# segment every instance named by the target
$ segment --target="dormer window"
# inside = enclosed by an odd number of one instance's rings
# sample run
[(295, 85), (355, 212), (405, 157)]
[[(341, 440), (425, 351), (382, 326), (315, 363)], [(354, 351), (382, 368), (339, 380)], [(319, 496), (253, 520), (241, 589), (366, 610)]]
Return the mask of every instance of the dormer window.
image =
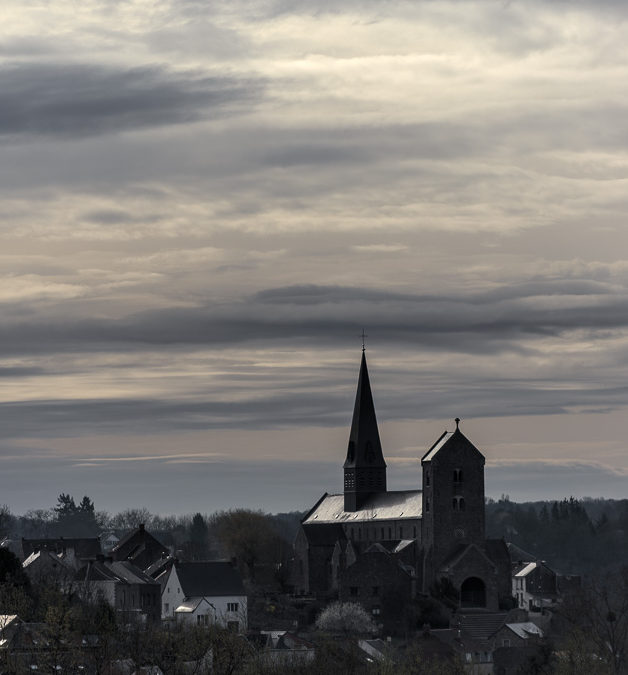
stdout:
[(462, 483), (463, 476), (462, 471), (462, 469), (458, 468), (457, 468), (453, 470), (453, 482), (456, 483)]

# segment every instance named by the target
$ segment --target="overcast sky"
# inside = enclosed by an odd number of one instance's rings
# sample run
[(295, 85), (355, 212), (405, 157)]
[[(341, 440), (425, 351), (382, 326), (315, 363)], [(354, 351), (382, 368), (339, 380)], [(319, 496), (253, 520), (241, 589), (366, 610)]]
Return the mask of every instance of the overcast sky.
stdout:
[(51, 507), (61, 491), (93, 497), (99, 510), (145, 506), (158, 513), (182, 513), (245, 506), (272, 511), (309, 508), (323, 491), (339, 491), (359, 366), (362, 327), (367, 331), (367, 353), (391, 489), (420, 486), (420, 457), (457, 415), (464, 431), (487, 457), (487, 494), (519, 500), (573, 496), (628, 497), (628, 458), (625, 427), (628, 402), (628, 4), (622, 1), (372, 0), (247, 1), (143, 0), (4, 0), (0, 14), (0, 499), (15, 512)]

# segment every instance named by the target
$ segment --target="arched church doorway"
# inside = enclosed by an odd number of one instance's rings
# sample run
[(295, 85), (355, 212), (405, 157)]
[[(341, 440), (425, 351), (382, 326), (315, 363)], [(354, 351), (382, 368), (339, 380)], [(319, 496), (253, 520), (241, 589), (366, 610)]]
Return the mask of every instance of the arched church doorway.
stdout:
[(463, 582), (460, 591), (460, 601), (461, 607), (471, 608), (480, 607), (486, 607), (486, 588), (484, 583), (480, 578), (474, 577), (470, 577)]

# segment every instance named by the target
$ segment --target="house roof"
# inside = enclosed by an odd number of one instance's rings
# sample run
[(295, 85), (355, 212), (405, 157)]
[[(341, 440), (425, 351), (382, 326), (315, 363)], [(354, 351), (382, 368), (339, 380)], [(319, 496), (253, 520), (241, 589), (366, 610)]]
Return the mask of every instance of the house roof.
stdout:
[(147, 584), (157, 584), (158, 582), (139, 568), (128, 561), (112, 561), (105, 564), (120, 577), (124, 579), (128, 582), (134, 584), (142, 583)]
[(526, 576), (538, 567), (536, 562), (531, 562), (523, 565), (514, 575), (515, 577), (520, 578)]
[(458, 616), (458, 627), (464, 632), (472, 638), (478, 640), (486, 640), (500, 628), (504, 625), (507, 615), (506, 613), (483, 613), (478, 613), (462, 614)]
[(524, 622), (520, 623), (508, 623), (505, 625), (522, 639), (528, 639), (531, 637), (543, 637), (543, 632), (537, 625), (532, 622)]
[(418, 490), (407, 490), (403, 491), (392, 491), (376, 493), (369, 496), (361, 508), (353, 512), (344, 511), (344, 494), (326, 494), (306, 517), (303, 521), (303, 525), (322, 523), (346, 523), (369, 522), (383, 520), (416, 519), (422, 517), (422, 492)]
[(98, 560), (89, 563), (76, 572), (75, 580), (80, 581), (112, 581), (125, 584), (147, 584), (156, 585), (159, 583), (146, 574), (141, 569), (126, 561), (105, 561)]
[(215, 609), (213, 605), (203, 597), (195, 597), (187, 600), (182, 603), (175, 609), (175, 613), (191, 613), (195, 611), (202, 603), (206, 603), (214, 609)]
[(164, 572), (169, 570), (175, 562), (175, 558), (169, 555), (156, 561), (144, 570), (148, 575), (156, 579)]
[(198, 562), (176, 563), (174, 566), (183, 592), (187, 598), (221, 596), (240, 596), (245, 595), (245, 591), (240, 574), (230, 561), (200, 561)]
[(139, 527), (125, 534), (115, 546), (111, 549), (111, 555), (118, 560), (134, 560), (140, 557), (145, 553), (151, 556), (155, 556), (159, 557), (159, 553), (168, 554), (168, 550), (162, 543), (146, 530), (142, 524)]
[(27, 569), (39, 560), (49, 559), (53, 566), (58, 566), (60, 569), (71, 570), (61, 559), (57, 554), (47, 550), (41, 550), (31, 553), (22, 564), (24, 569)]
[(102, 561), (92, 561), (78, 570), (75, 576), (75, 581), (109, 581), (126, 583), (125, 579), (117, 574)]
[(76, 557), (84, 559), (95, 558), (102, 553), (101, 544), (99, 538), (61, 538), (28, 539), (22, 538), (22, 548), (24, 556), (27, 557), (32, 553), (41, 550), (47, 550), (56, 553), (61, 553), (69, 549), (73, 549)]

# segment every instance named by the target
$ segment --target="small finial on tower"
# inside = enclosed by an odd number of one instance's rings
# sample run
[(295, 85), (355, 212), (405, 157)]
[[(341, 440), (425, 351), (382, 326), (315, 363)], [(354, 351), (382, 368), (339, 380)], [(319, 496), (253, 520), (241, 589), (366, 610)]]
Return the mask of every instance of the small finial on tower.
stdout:
[(366, 348), (365, 345), (365, 338), (368, 337), (365, 333), (364, 329), (362, 329), (361, 337), (362, 339), (362, 352), (364, 353)]
[(460, 418), (456, 417), (458, 418), (455, 418), (456, 428), (456, 430), (458, 430), (460, 421)]

